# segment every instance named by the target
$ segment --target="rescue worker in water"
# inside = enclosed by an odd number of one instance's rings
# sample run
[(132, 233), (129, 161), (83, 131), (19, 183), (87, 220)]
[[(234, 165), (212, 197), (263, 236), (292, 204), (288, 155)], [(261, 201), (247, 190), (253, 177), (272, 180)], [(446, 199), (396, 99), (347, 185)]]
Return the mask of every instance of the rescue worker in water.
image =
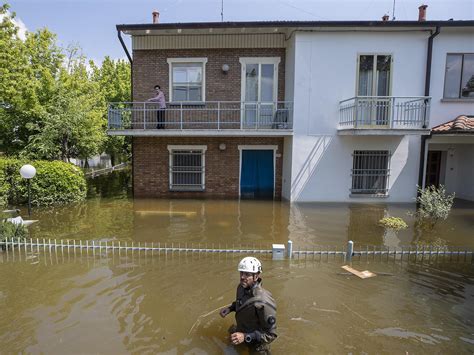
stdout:
[(240, 273), (240, 283), (237, 288), (236, 299), (231, 305), (220, 310), (220, 314), (223, 318), (231, 312), (235, 312), (236, 325), (229, 330), (231, 334), (230, 337), (232, 344), (237, 345), (245, 342), (249, 349), (250, 354), (271, 354), (269, 344), (277, 337), (276, 330), (276, 304), (271, 294), (261, 286), (262, 281), (260, 277), (262, 270), (261, 263), (257, 258), (251, 257), (246, 257), (239, 262), (238, 269)]

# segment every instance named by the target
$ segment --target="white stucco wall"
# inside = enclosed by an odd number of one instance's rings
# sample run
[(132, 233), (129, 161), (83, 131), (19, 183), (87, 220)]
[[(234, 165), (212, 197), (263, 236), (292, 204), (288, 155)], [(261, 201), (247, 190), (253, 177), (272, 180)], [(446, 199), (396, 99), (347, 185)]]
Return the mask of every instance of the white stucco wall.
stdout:
[(443, 123), (453, 119), (462, 114), (474, 115), (474, 100), (462, 100), (454, 102), (443, 101), (446, 61), (447, 53), (474, 53), (474, 29), (464, 29), (460, 28), (456, 29), (442, 28), (440, 34), (434, 39), (433, 46), (432, 73), (431, 77), (430, 94), (432, 97), (430, 126), (432, 127)]
[(472, 145), (461, 145), (457, 146), (454, 153), (457, 157), (457, 169), (458, 171), (456, 183), (456, 197), (469, 200), (474, 201), (474, 144)]
[(328, 201), (351, 202), (382, 201), (380, 199), (350, 197), (352, 158), (353, 150), (389, 150), (392, 154), (390, 167), (389, 194), (382, 202), (412, 202), (416, 194), (416, 185), (418, 180), (420, 136), (341, 136), (336, 133), (339, 117), (339, 101), (356, 96), (357, 58), (360, 53), (384, 53), (393, 55), (392, 96), (423, 96), (428, 32), (410, 32), (409, 37), (405, 32), (383, 33), (352, 32), (330, 33), (299, 33), (295, 34), (294, 121), (291, 199), (295, 201)]

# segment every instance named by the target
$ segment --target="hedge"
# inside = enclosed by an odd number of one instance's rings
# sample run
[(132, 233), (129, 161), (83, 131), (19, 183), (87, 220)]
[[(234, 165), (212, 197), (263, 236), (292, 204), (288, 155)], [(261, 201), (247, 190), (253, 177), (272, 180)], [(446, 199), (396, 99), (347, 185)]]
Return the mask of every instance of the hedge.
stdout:
[(22, 204), (27, 203), (28, 199), (27, 181), (21, 177), (19, 171), (22, 165), (27, 164), (33, 165), (36, 169), (36, 175), (31, 181), (31, 201), (32, 205), (40, 206), (66, 203), (84, 200), (86, 196), (87, 188), (83, 172), (77, 167), (72, 164), (59, 161), (28, 161), (24, 160), (0, 158), (0, 204)]

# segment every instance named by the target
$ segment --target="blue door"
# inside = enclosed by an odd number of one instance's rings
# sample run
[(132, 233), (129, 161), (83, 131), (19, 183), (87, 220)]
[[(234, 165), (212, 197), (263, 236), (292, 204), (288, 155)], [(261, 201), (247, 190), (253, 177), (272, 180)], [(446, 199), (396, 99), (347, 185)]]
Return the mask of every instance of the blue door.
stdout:
[(242, 198), (267, 199), (273, 199), (274, 191), (274, 150), (242, 150), (241, 184), (240, 188)]

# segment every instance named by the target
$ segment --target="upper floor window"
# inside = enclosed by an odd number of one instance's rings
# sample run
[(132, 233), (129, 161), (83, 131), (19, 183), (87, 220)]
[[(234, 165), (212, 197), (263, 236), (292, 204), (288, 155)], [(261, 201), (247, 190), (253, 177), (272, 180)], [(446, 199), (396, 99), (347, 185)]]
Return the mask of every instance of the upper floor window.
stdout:
[(358, 56), (358, 69), (357, 92), (357, 96), (390, 96), (391, 88), (391, 76), (392, 56), (384, 54), (364, 54)]
[(205, 101), (205, 65), (207, 61), (207, 58), (168, 58), (170, 78), (170, 101), (200, 102)]
[(474, 99), (474, 53), (469, 54), (447, 54), (445, 77), (444, 98), (460, 99), (465, 98)]

